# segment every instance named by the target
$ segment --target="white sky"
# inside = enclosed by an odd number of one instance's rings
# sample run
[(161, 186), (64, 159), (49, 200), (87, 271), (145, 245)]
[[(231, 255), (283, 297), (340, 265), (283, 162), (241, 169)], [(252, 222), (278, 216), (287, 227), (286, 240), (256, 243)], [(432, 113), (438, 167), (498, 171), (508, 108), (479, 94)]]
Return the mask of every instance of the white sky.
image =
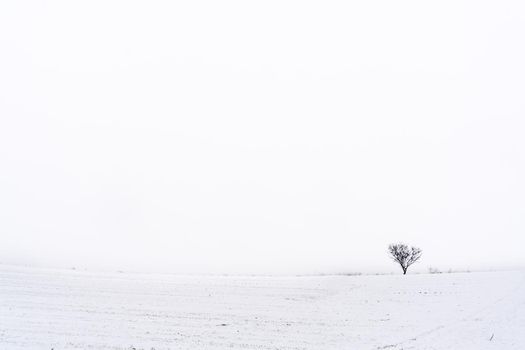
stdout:
[(402, 240), (425, 250), (419, 268), (483, 268), (525, 264), (525, 3), (521, 1), (266, 1), (1, 1), (0, 10), (0, 262), (102, 268), (194, 272), (303, 273), (390, 270), (397, 269), (386, 255), (386, 245)]

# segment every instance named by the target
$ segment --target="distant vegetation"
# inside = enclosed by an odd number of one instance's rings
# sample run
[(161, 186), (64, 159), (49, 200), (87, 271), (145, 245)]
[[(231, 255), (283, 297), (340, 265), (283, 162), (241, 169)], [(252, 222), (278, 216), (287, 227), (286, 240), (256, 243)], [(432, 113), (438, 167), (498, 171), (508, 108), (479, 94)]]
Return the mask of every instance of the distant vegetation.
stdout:
[(405, 275), (409, 267), (413, 264), (419, 260), (422, 254), (422, 249), (415, 247), (409, 247), (405, 244), (399, 243), (397, 244), (390, 244), (388, 248), (389, 253), (391, 258), (401, 266), (404, 275)]

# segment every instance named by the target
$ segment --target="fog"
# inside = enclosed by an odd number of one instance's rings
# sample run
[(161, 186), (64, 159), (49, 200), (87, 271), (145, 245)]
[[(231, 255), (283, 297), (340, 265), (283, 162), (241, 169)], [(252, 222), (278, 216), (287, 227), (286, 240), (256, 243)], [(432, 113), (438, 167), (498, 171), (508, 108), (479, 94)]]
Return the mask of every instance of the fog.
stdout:
[(88, 1), (8, 1), (0, 3), (0, 263), (86, 268), (195, 273), (325, 273), (398, 271), (386, 254), (387, 244), (401, 241), (423, 248), (423, 257), (414, 269), (491, 269), (525, 265), (525, 225), (525, 45), (525, 3), (518, 1), (353, 1), (226, 1)]

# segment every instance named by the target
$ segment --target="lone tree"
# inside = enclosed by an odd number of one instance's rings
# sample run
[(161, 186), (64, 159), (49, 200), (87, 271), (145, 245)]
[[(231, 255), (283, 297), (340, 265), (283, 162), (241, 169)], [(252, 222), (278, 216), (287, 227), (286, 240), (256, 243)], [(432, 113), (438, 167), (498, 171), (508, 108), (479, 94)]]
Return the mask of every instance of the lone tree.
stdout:
[(392, 259), (398, 263), (401, 267), (404, 275), (405, 275), (409, 266), (418, 261), (422, 254), (422, 249), (415, 247), (409, 247), (405, 244), (399, 243), (397, 244), (389, 244), (388, 251)]

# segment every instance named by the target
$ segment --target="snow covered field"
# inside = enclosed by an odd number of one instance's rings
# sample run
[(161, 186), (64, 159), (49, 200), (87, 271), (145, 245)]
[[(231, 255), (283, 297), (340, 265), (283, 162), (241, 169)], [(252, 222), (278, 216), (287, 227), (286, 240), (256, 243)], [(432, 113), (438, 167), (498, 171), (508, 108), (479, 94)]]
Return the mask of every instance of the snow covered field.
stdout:
[(489, 349), (525, 349), (525, 272), (499, 272), (426, 275), (283, 277), (194, 277), (153, 274), (105, 273), (0, 266), (0, 349), (222, 349)]

